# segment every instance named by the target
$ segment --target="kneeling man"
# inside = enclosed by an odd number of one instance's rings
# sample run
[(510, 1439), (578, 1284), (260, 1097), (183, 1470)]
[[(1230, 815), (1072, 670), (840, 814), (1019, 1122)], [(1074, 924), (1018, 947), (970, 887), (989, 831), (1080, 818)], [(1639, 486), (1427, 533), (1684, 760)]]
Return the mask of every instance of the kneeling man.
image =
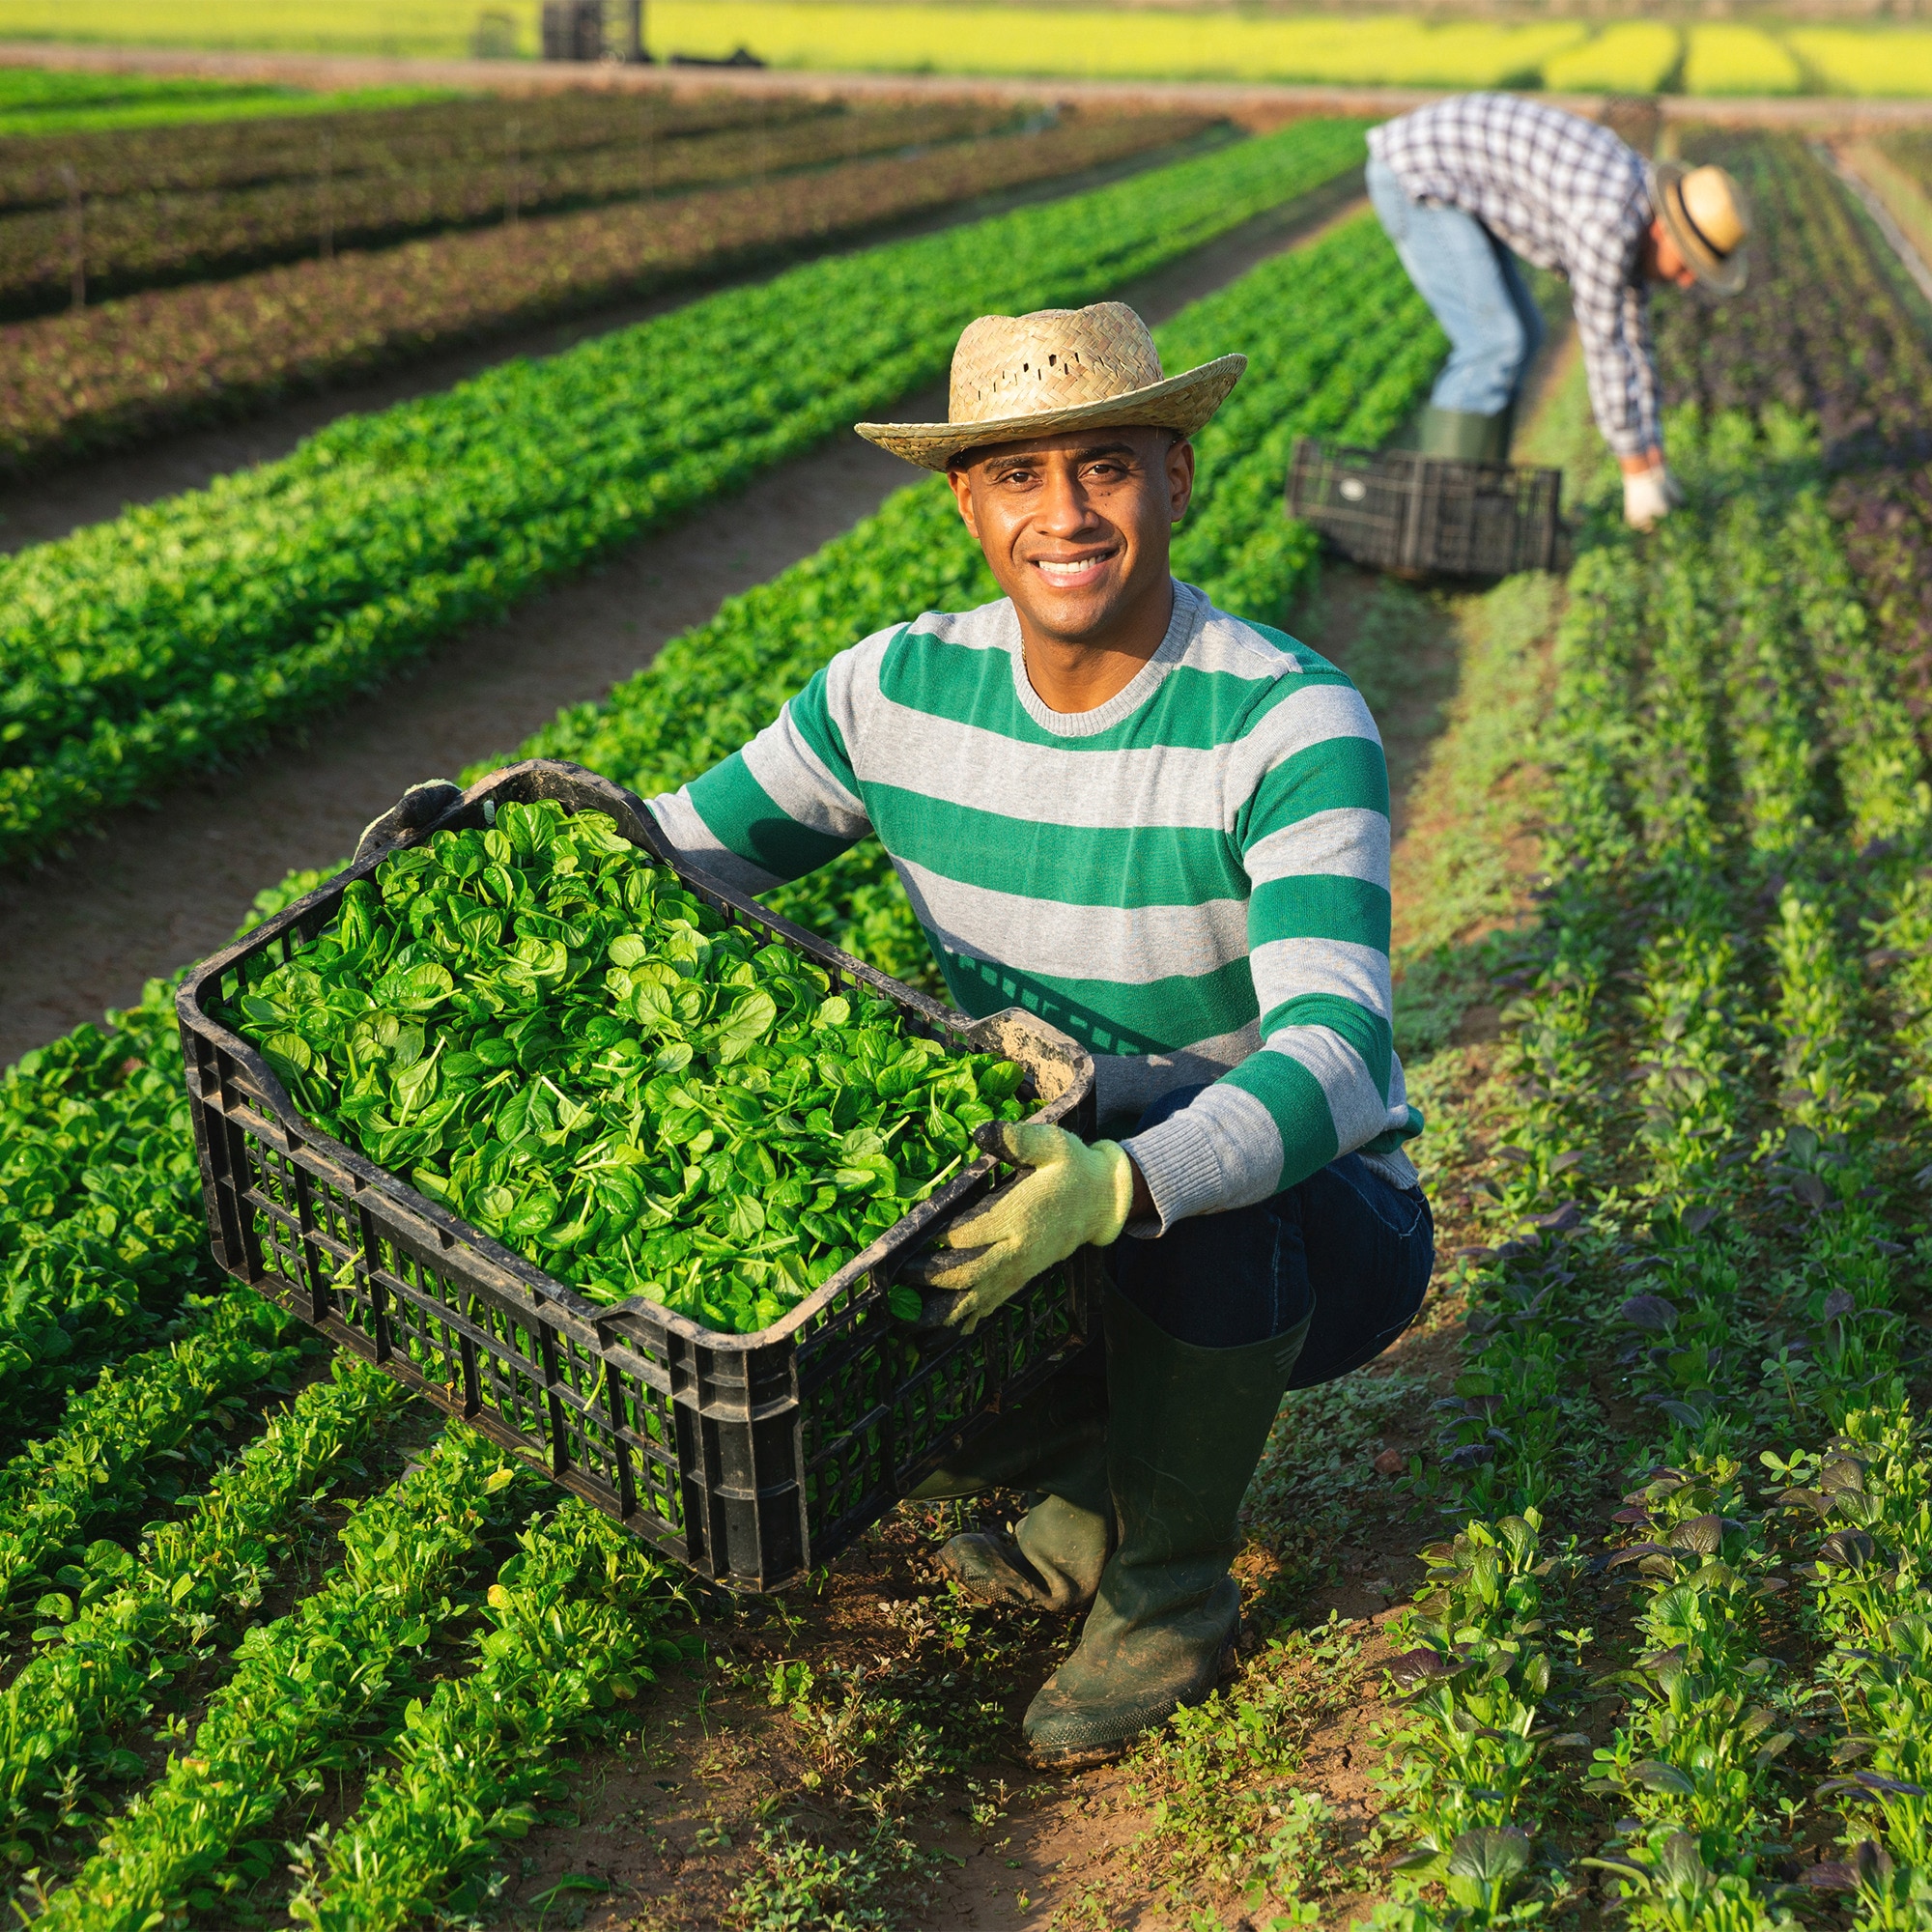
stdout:
[(1237, 1513), (1286, 1390), (1332, 1378), (1376, 1357), (1416, 1316), (1434, 1261), (1431, 1214), (1402, 1143), (1420, 1130), (1391, 1042), (1388, 778), (1376, 724), (1347, 677), (1284, 632), (1227, 615), (1169, 572), (1170, 540), (1195, 484), (1191, 441), (1243, 372), (1238, 355), (1165, 379), (1150, 334), (1130, 308), (1106, 304), (974, 322), (956, 347), (947, 424), (858, 426), (873, 441), (947, 477), (1006, 597), (966, 613), (918, 613), (844, 650), (745, 749), (651, 809), (687, 861), (752, 892), (802, 874), (875, 831), (892, 857), (961, 1009), (980, 1015), (1021, 1002), (1092, 1046), (1105, 1139), (1091, 1146), (1043, 1123), (999, 1129), (1022, 1179), (957, 1223), (923, 1266), (969, 1328), (1084, 1242), (1107, 1251), (1104, 1365), (1085, 1358), (1000, 1421), (921, 1492), (936, 1496), (1010, 1486), (1035, 1499), (1013, 1536), (962, 1535), (940, 1558), (962, 1587), (982, 1599), (1088, 1612), (1079, 1645), (1033, 1701), (1025, 1730), (1037, 1761), (1065, 1767), (1105, 1759), (1216, 1683), (1238, 1632)]

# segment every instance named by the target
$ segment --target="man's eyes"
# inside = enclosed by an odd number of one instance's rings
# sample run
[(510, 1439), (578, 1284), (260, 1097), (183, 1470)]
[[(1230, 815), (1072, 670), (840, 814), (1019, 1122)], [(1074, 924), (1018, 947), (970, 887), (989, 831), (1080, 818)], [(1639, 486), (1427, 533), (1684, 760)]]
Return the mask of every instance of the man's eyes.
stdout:
[[(1112, 461), (1100, 461), (1082, 467), (1079, 472), (1082, 480), (1092, 485), (1110, 486), (1125, 480), (1129, 473), (1125, 466)], [(1024, 489), (1038, 487), (1043, 480), (1043, 473), (1015, 469), (1002, 472), (997, 480), (1002, 487)]]

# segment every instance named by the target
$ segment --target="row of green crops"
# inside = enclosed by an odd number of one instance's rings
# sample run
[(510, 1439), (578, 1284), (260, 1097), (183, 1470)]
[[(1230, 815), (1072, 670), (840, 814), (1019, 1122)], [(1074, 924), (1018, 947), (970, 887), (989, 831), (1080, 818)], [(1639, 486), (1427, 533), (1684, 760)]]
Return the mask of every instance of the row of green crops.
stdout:
[(90, 1382), (107, 1361), (159, 1342), (187, 1293), (215, 1280), (203, 1252), (199, 1170), (191, 1140), (177, 1031), (163, 989), (157, 986), (109, 1033), (88, 1026), (25, 1056), (0, 1079), (0, 1365), (9, 1397), (0, 1451), (43, 1431), (73, 1390)]
[[(671, 1582), (640, 1547), (575, 1502), (532, 1527), (472, 1613), (482, 1632), (473, 1673), (449, 1671), (448, 1632), (418, 1601), (443, 1592), (459, 1613), (483, 1570), (456, 1552), (451, 1511), (493, 1507), (491, 1459), (455, 1429), (441, 1462), (356, 1516), (344, 1572), (279, 1623), (252, 1630), (203, 1730), (150, 1791), (109, 1823), (93, 1859), (48, 1908), (65, 1923), (140, 1925), (149, 1913), (219, 1912), (222, 1899), (276, 1882), (291, 1793), (360, 1746), (375, 1766), (356, 1808), (309, 1864), (289, 1909), (302, 1923), (390, 1926), (436, 1904), (498, 1841), (528, 1829), (531, 1802), (556, 1775), (555, 1748), (626, 1703), (647, 1677), (671, 1603)], [(84, 1557), (66, 1610), (51, 1603), (18, 1692), (11, 1747), (0, 1704), (0, 1771), (12, 1779), (15, 1857), (96, 1842), (92, 1812), (75, 1828), (71, 1793), (114, 1804), (113, 1739), (133, 1714), (169, 1703), (165, 1679), (197, 1625), (171, 1620), (177, 1597), (224, 1625), (245, 1614), (246, 1596), (225, 1550), (268, 1568), (289, 1512), (384, 1415), (364, 1406), (381, 1372), (347, 1362), (216, 1475), (182, 1524), (158, 1530), (136, 1561), (99, 1548)], [(1307, 535), (1281, 523), (1278, 501), (1293, 434), (1313, 427), (1378, 440), (1414, 406), (1440, 354), (1440, 342), (1372, 221), (1357, 220), (1315, 245), (1272, 261), (1158, 332), (1162, 353), (1176, 367), (1236, 340), (1255, 357), (1247, 381), (1203, 443), (1203, 491), (1179, 566), (1255, 615), (1273, 619), (1313, 558)], [(574, 756), (610, 754), (611, 775), (628, 782), (675, 783), (757, 724), (832, 652), (895, 614), (991, 594), (942, 488), (930, 482), (906, 492), (874, 520), (675, 644), (607, 706), (575, 714), (555, 727)], [(816, 889), (793, 888), (793, 906), (824, 927), (870, 904), (884, 953), (918, 943), (906, 907), (875, 862), (861, 860)], [(71, 1104), (104, 1105), (83, 1070), (114, 1064), (78, 1046), (61, 1063), (65, 1088), (37, 1087), (38, 1120), (16, 1117), (29, 1140)], [(273, 1704), (270, 1686), (298, 1667), (320, 1677), (313, 1724)], [(406, 1550), (417, 1535), (427, 1554), (373, 1596), (372, 1552)], [(409, 1674), (446, 1679), (410, 1705)], [(157, 986), (141, 1012), (160, 1021), (167, 995)], [(364, 1674), (347, 1680), (337, 1637)]]
[(327, 94), (308, 93), (271, 83), (11, 67), (0, 73), (0, 142), (30, 140), (54, 146), (61, 135), (165, 128), (184, 123), (227, 125), (320, 114), (346, 117), (382, 113), (448, 98), (445, 90), (404, 87), (361, 89)]
[(978, 312), (1083, 302), (1335, 175), (1360, 156), (1360, 124), (1316, 121), (1086, 195), (790, 271), (761, 286), (730, 290), (542, 363), (511, 362), (449, 392), (329, 426), (289, 458), (0, 561), (0, 859), (28, 855), (78, 821), (368, 681), (398, 660), (647, 529), (744, 483), (760, 470), (889, 404), (945, 367), (958, 329)]
[(55, 1434), (31, 1443), (0, 1475), (0, 1608), (37, 1584), (52, 1583), (64, 1558), (79, 1556), (88, 1530), (136, 1507), (174, 1500), (196, 1466), (205, 1467), (227, 1448), (221, 1437), (238, 1427), (242, 1394), (293, 1364), (298, 1350), (289, 1344), (290, 1320), (246, 1290), (224, 1296), (187, 1337), (153, 1356), (137, 1356), (71, 1404)]
[(352, 1356), (337, 1356), (330, 1379), (310, 1384), (215, 1474), (180, 1519), (155, 1526), (138, 1544), (138, 1553), (100, 1538), (61, 1573), (39, 1607), (46, 1622), (0, 1698), (0, 1823), (7, 1859), (20, 1864), (75, 1805), (88, 1810), (125, 1767), (117, 1762), (117, 1738), (167, 1701), (170, 1685), (206, 1663), (220, 1642), (232, 1642), (281, 1571), (305, 1516), (395, 1422), (405, 1403), (400, 1383)]
[[(1835, 481), (1819, 432), (1863, 434), (1923, 393), (1931, 370), (1826, 177), (1797, 144), (1748, 141), (1728, 154), (1787, 243), (1747, 302), (1675, 318), (1662, 331), (1666, 378), (1702, 401), (1673, 413), (1670, 441), (1694, 503), (1641, 544), (1604, 523), (1572, 578), (1542, 758), (1550, 890), (1539, 926), (1505, 962), (1514, 1000), (1491, 1125), (1497, 1248), (1471, 1256), (1467, 1364), (1442, 1406), (1442, 1452), (1424, 1483), (1463, 1524), (1408, 1620), (1389, 1786), (1416, 1845), (1385, 1926), (1519, 1923), (1564, 1902), (1614, 1910), (1643, 1932), (1750, 1932), (1812, 1922), (1832, 1893), (1859, 1927), (1920, 1926), (1932, 1919), (1932, 1840), (1927, 1837), (1927, 1427), (1908, 1390), (1917, 1351), (1908, 1316), (1924, 1291), (1922, 1093), (1932, 790), (1910, 709), (1918, 622), (1911, 596), (1864, 602), (1850, 555), (1871, 497), (1922, 490), (1908, 448)], [(1847, 242), (1831, 284), (1806, 273), (1821, 235)], [(1797, 331), (1807, 354), (1795, 368), (1773, 351)]]
[[(216, 1907), (222, 1892), (271, 1868), (283, 1848), (259, 1838), (297, 1782), (342, 1761), (344, 1746), (359, 1731), (396, 1722), (445, 1628), (489, 1581), (493, 1556), (535, 1499), (536, 1479), (502, 1461), (501, 1451), (466, 1428), (451, 1428), (420, 1467), (359, 1509), (342, 1534), (342, 1564), (284, 1617), (249, 1627), (230, 1676), (211, 1699), (189, 1753), (175, 1754), (158, 1779), (106, 1825), (98, 1849), (70, 1885), (50, 1899), (42, 1923), (138, 1931), (160, 1916)], [(239, 1851), (234, 1871), (213, 1876)]]

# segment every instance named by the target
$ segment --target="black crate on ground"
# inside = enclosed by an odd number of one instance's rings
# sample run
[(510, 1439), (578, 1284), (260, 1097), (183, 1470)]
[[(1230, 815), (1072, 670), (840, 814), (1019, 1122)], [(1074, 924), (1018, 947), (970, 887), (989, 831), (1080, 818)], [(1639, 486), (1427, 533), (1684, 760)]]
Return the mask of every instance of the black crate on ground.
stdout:
[(1530, 569), (1561, 569), (1567, 564), (1567, 535), (1560, 518), (1561, 471), (1493, 463), (1432, 458), (1399, 450), (1376, 451), (1305, 440), (1296, 442), (1287, 492), (1288, 515), (1309, 524), (1343, 555), (1372, 568), (1463, 577), (1500, 577)]
[[(894, 1319), (886, 1295), (895, 1266), (992, 1185), (993, 1162), (977, 1160), (770, 1328), (745, 1337), (715, 1332), (639, 1296), (614, 1307), (596, 1304), (302, 1119), (262, 1058), (209, 1011), (312, 943), (333, 918), (347, 884), (377, 869), (372, 855), (193, 970), (176, 999), (213, 1253), (222, 1267), (492, 1437), (701, 1575), (739, 1589), (777, 1589), (838, 1553), (1001, 1408), (1037, 1385), (1094, 1332), (1099, 1274), (1092, 1250), (1031, 1284), (968, 1337)], [(534, 760), (486, 777), (432, 827), (398, 842), (487, 823), (497, 804), (547, 799), (610, 813), (628, 838), (678, 871), (685, 889), (726, 917), (807, 954), (839, 984), (861, 983), (892, 1000), (907, 1028), (958, 1051), (997, 1051), (1027, 1067), (1037, 1117), (1090, 1136), (1094, 1129), (1093, 1061), (1072, 1039), (1018, 1008), (973, 1022), (668, 859), (639, 798), (576, 765)]]

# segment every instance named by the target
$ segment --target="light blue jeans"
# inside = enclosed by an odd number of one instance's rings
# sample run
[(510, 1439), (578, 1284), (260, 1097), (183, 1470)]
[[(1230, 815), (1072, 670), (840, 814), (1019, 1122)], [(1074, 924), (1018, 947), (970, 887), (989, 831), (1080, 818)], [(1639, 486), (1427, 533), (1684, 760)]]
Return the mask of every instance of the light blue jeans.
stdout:
[(1508, 407), (1544, 336), (1543, 321), (1514, 254), (1473, 216), (1457, 209), (1434, 207), (1409, 199), (1388, 165), (1372, 156), (1365, 175), (1372, 203), (1406, 271), (1450, 338), (1451, 353), (1436, 380), (1430, 401), (1438, 409), (1493, 416)]

